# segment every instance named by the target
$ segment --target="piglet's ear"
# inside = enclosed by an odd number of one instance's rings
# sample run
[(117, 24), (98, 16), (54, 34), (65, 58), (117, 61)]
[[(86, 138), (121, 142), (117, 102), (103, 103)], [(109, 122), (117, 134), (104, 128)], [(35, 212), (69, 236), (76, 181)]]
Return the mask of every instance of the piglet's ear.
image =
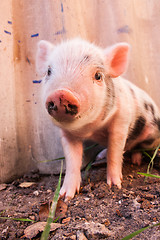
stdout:
[(109, 76), (115, 78), (123, 74), (127, 67), (128, 60), (128, 56), (129, 48), (130, 48), (129, 44), (125, 43), (119, 43), (105, 49), (106, 65), (108, 72)]
[(41, 40), (40, 42), (39, 40), (37, 47), (36, 64), (36, 69), (39, 74), (42, 75), (46, 72), (48, 65), (48, 59), (50, 54), (54, 47), (54, 45), (47, 41), (43, 40)]

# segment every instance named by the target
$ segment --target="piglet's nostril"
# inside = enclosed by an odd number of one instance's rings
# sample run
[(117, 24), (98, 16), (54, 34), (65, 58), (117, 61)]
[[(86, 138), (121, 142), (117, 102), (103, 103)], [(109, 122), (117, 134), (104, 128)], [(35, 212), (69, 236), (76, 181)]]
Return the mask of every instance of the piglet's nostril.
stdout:
[(58, 109), (58, 107), (53, 103), (55, 102), (51, 101), (48, 103), (48, 113), (51, 114), (53, 110), (54, 111), (57, 111)]
[(72, 104), (67, 104), (69, 105), (64, 105), (66, 113), (67, 114), (76, 115), (78, 112), (78, 107), (76, 105)]

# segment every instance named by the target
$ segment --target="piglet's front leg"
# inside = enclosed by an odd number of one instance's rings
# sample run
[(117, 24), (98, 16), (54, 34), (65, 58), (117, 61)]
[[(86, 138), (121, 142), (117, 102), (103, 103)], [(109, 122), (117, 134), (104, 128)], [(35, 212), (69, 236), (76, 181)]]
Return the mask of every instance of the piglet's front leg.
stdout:
[(127, 126), (122, 127), (121, 125), (121, 128), (113, 127), (112, 131), (110, 132), (108, 141), (107, 158), (107, 184), (111, 187), (112, 184), (117, 185), (117, 186), (120, 190), (121, 186), (122, 176), (123, 153), (126, 141), (128, 128), (127, 129)]
[(71, 135), (67, 133), (62, 130), (62, 139), (61, 139), (65, 157), (66, 165), (66, 172), (63, 184), (60, 191), (60, 195), (61, 197), (65, 196), (65, 201), (66, 201), (74, 197), (75, 193), (80, 191), (79, 190), (81, 181), (81, 167), (82, 161), (83, 147), (82, 142), (78, 140), (74, 137)]

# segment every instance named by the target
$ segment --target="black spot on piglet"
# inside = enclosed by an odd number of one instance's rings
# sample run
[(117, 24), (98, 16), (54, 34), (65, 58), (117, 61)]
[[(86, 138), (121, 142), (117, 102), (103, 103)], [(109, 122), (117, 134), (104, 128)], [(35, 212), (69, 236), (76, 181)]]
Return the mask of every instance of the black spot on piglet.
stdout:
[(132, 140), (137, 138), (142, 132), (144, 128), (146, 123), (146, 119), (142, 116), (140, 116), (136, 121), (133, 128), (130, 133), (129, 135), (129, 139), (127, 140)]
[(147, 111), (151, 111), (151, 112), (154, 118), (155, 113), (154, 106), (152, 104), (144, 102), (146, 103), (144, 103), (144, 107)]
[(148, 112), (149, 108), (149, 107), (147, 103), (145, 101), (144, 106), (144, 107)]
[(152, 104), (150, 104), (150, 108), (153, 116), (154, 118), (155, 112), (154, 108)]

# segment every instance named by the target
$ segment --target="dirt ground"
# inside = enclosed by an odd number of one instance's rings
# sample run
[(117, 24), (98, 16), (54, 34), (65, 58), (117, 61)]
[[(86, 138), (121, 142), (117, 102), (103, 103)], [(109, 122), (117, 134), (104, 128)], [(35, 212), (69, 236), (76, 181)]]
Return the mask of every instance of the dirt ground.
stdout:
[[(76, 197), (66, 204), (62, 204), (59, 211), (62, 215), (58, 220), (58, 228), (50, 233), (49, 239), (77, 239), (81, 240), (90, 239), (106, 239), (110, 240), (117, 239), (121, 239), (127, 235), (143, 227), (160, 222), (160, 180), (156, 178), (148, 178), (145, 182), (143, 176), (137, 174), (137, 172), (146, 172), (148, 163), (144, 161), (140, 167), (133, 165), (129, 162), (125, 160), (123, 167), (123, 187), (120, 191), (115, 187), (109, 188), (106, 183), (106, 166), (93, 167), (88, 171), (87, 176), (83, 170), (82, 177), (83, 181), (80, 193), (75, 196)], [(32, 172), (9, 184), (5, 185), (1, 185), (0, 196), (0, 217), (17, 218), (28, 218), (35, 221), (46, 221), (47, 207), (53, 196), (58, 180), (59, 176), (47, 176), (41, 175), (37, 172)], [(40, 239), (41, 234), (36, 233), (32, 230), (32, 236), (26, 237), (26, 230), (28, 226), (32, 226), (35, 222), (16, 221), (12, 219), (4, 219), (0, 218), (0, 239), (36, 239)], [(132, 239), (154, 240), (160, 239), (160, 226), (147, 229)], [(160, 176), (159, 157), (152, 173)], [(19, 184), (28, 182), (35, 182), (30, 187), (24, 186)]]

